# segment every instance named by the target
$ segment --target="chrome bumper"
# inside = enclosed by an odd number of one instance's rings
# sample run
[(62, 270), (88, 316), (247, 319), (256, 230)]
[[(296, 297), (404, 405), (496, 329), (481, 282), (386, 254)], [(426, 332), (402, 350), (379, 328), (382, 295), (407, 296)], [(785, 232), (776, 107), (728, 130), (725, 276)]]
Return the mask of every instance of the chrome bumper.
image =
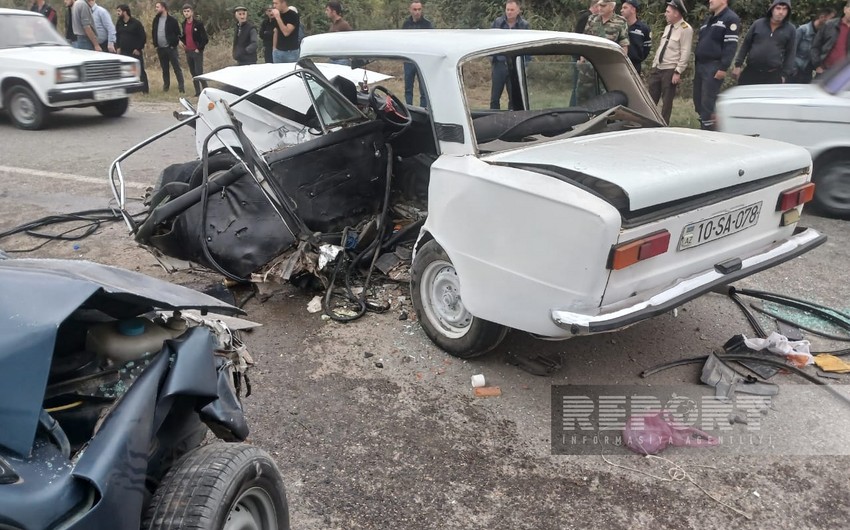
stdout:
[(725, 285), (779, 264), (808, 252), (826, 241), (825, 236), (810, 228), (799, 228), (797, 232), (787, 241), (762, 253), (741, 260), (741, 267), (732, 272), (723, 273), (715, 269), (709, 270), (695, 276), (679, 282), (673, 286), (648, 297), (635, 296), (641, 299), (630, 306), (606, 311), (605, 307), (600, 308), (600, 312), (594, 316), (556, 309), (551, 310), (551, 318), (557, 326), (570, 331), (571, 335), (582, 335), (617, 330), (673, 309), (719, 286)]

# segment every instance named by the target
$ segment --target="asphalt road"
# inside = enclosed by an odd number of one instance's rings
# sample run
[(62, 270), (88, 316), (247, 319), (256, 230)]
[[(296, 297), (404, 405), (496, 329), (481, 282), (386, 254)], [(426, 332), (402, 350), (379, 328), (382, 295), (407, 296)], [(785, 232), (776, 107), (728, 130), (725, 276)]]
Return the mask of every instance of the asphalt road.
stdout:
[[(787, 528), (845, 528), (850, 515), (847, 473), (850, 410), (814, 386), (786, 373), (775, 376), (784, 399), (764, 416), (762, 433), (773, 442), (739, 441), (738, 449), (679, 447), (661, 453), (666, 460), (642, 458), (619, 448), (611, 448), (606, 457), (551, 455), (551, 385), (625, 385), (639, 394), (673, 386), (698, 395), (707, 389), (698, 385), (700, 365), (679, 367), (642, 380), (638, 372), (658, 363), (707, 354), (737, 333), (751, 333), (740, 313), (724, 295), (707, 295), (665, 315), (617, 333), (562, 342), (544, 342), (514, 331), (497, 351), (479, 360), (463, 362), (433, 348), (415, 321), (398, 319), (403, 309), (412, 313), (406, 288), (387, 284), (383, 294), (392, 298), (393, 310), (345, 325), (325, 321), (305, 310), (312, 295), (289, 287), (263, 302), (253, 297), (245, 307), (251, 319), (264, 324), (246, 338), (256, 363), (252, 378), (254, 394), (244, 401), (252, 428), (251, 441), (273, 454), (287, 482), (294, 528)], [(134, 105), (126, 117), (110, 122), (90, 110), (68, 110), (55, 114), (52, 129), (39, 132), (18, 132), (0, 115), (0, 231), (49, 214), (107, 207), (111, 198), (106, 179), (108, 164), (123, 150), (173, 122), (170, 105)], [(827, 233), (829, 242), (809, 254), (751, 278), (739, 285), (785, 293), (843, 309), (849, 307), (846, 265), (850, 246), (846, 223), (805, 214), (801, 223)], [(26, 256), (87, 259), (128, 268), (201, 289), (217, 283), (220, 277), (204, 272), (165, 273), (148, 253), (136, 247), (119, 222), (80, 242), (54, 242)], [(128, 169), (129, 194), (139, 197), (165, 164), (193, 159), (192, 137), (184, 133), (143, 151)], [(509, 355), (544, 355), (563, 363), (554, 373), (539, 378), (505, 362)], [(469, 376), (480, 373), (503, 393), (495, 398), (473, 398)], [(0, 240), (4, 250), (28, 248), (41, 242), (25, 236)], [(733, 433), (744, 439), (748, 426), (735, 424)], [(688, 475), (668, 473), (675, 465), (688, 469)], [(817, 348), (833, 348), (836, 344), (816, 342)]]

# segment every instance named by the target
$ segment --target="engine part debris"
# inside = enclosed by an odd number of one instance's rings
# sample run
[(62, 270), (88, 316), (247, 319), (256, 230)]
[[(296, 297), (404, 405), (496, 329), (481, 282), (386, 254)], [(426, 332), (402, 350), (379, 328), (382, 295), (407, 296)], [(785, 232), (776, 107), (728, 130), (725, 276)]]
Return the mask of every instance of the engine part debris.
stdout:
[(700, 380), (707, 385), (715, 387), (715, 397), (722, 400), (731, 399), (735, 392), (767, 396), (778, 395), (779, 387), (773, 384), (749, 380), (738, 373), (712, 353), (708, 357), (701, 373)]

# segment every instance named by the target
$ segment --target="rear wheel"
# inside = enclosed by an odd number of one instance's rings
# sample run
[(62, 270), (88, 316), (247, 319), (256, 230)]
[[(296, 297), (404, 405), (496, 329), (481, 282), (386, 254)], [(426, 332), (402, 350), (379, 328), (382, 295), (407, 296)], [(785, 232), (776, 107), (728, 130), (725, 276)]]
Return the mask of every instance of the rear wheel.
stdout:
[(234, 530), (289, 530), (288, 504), (280, 471), (266, 452), (252, 445), (217, 443), (201, 447), (187, 454), (168, 472), (153, 498), (143, 521), (142, 528), (154, 530), (175, 530), (187, 528)]
[(850, 218), (850, 160), (833, 160), (816, 169), (813, 179), (816, 185), (813, 204), (818, 211), (831, 217)]
[(435, 240), (426, 243), (417, 253), (411, 269), (411, 294), (413, 304), (426, 335), (437, 345), (451, 355), (461, 358), (470, 358), (485, 354), (497, 346), (506, 336), (508, 328), (473, 316), (465, 307), (461, 298), (460, 281), (454, 266), (445, 251)]
[(95, 104), (96, 109), (104, 116), (110, 118), (117, 118), (123, 116), (127, 111), (129, 104), (129, 98), (123, 98)]
[(47, 110), (45, 106), (35, 94), (28, 86), (20, 85), (14, 85), (8, 89), (4, 95), (4, 105), (12, 121), (16, 127), (26, 130), (38, 130), (44, 127), (47, 121)]

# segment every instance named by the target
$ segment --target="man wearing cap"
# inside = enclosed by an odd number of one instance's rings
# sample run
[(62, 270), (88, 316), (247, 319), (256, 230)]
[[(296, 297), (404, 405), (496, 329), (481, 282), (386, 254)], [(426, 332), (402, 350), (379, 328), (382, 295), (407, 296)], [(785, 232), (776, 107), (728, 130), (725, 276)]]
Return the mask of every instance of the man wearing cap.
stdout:
[(648, 82), (649, 92), (655, 104), (663, 97), (662, 114), (665, 122), (669, 124), (672, 111), (672, 106), (681, 80), (681, 76), (687, 67), (690, 57), (693, 39), (693, 28), (683, 19), (687, 12), (682, 0), (672, 0), (666, 5), (665, 16), (667, 23), (657, 51), (653, 60)]
[(248, 19), (248, 12), (246, 7), (242, 6), (238, 6), (233, 10), (236, 21), (233, 44), (233, 49), (232, 56), (239, 66), (257, 63), (258, 34), (256, 29)]
[(640, 8), (639, 0), (623, 0), (621, 8), (621, 14), (628, 24), (628, 35), (629, 41), (628, 56), (638, 73), (641, 73), (641, 66), (643, 61), (650, 55), (652, 42), (651, 39), (651, 31), (648, 25), (642, 21), (638, 20), (638, 16)]
[(728, 6), (728, 0), (709, 0), (709, 15), (699, 28), (699, 36), (695, 52), (695, 74), (693, 88), (693, 98), (695, 109), (699, 116), (702, 129), (713, 130), (715, 125), (715, 106), (718, 93), (734, 58), (738, 43), (740, 30), (740, 18)]
[(170, 15), (165, 0), (161, 0), (155, 3), (156, 14), (152, 24), (152, 43), (156, 50), (162, 71), (163, 91), (167, 92), (170, 88), (170, 74), (169, 65), (173, 69), (177, 79), (179, 92), (184, 94), (184, 80), (177, 50), (180, 34), (179, 24), (176, 18)]
[[(507, 58), (503, 55), (497, 55), (492, 57), (490, 109), (497, 110), (500, 108), (500, 103), (501, 95), (507, 88), (508, 96), (508, 103), (509, 109), (513, 109), (512, 98), (512, 91), (507, 63)], [(521, 15), (521, 6), (518, 0), (508, 0), (505, 5), (505, 15), (498, 17), (493, 23), (491, 28), (498, 29), (514, 30), (519, 29), (530, 29), (530, 25)]]
[(612, 0), (597, 0), (598, 13), (589, 17), (587, 25), (585, 29), (585, 34), (606, 38), (620, 45), (623, 49), (624, 53), (628, 54), (630, 39), (629, 41), (628, 25), (625, 19), (615, 13), (616, 1)]
[(274, 43), (273, 59), (275, 63), (293, 63), (298, 61), (300, 45), (299, 39), (300, 17), (297, 11), (289, 7), (287, 0), (273, 0), (273, 7), (272, 14), (276, 22), (275, 34), (273, 39)]
[[(758, 19), (751, 25), (738, 52), (732, 74), (739, 85), (758, 84), (778, 84), (790, 79), (794, 72), (794, 60), (796, 53), (796, 27), (789, 22), (791, 14), (790, 0), (773, 0), (766, 16)], [(747, 67), (742, 71), (742, 66), (746, 60)]]
[(841, 63), (847, 56), (850, 49), (850, 11), (850, 1), (843, 7), (843, 17), (835, 18), (825, 23), (814, 38), (811, 49), (811, 61), (817, 75)]
[[(190, 73), (193, 78), (202, 75), (204, 71), (203, 64), (203, 55), (204, 49), (208, 41), (208, 36), (203, 23), (195, 14), (191, 4), (184, 4), (182, 8), (182, 13), (184, 17), (184, 21), (182, 25), (182, 30), (179, 38), (185, 50), (186, 58)], [(201, 85), (199, 81), (194, 80), (195, 96), (198, 97), (201, 90)]]

